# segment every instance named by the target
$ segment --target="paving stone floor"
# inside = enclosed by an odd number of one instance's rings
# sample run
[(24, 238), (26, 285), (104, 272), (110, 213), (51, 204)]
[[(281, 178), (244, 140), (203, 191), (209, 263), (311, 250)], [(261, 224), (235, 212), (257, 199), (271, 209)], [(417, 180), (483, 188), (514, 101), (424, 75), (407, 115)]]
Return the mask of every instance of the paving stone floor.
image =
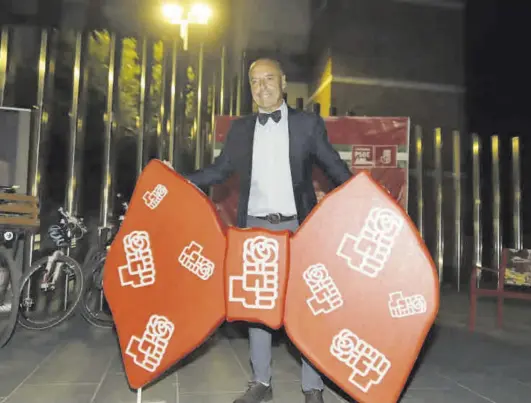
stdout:
[[(471, 333), (464, 328), (463, 319), (468, 308), (466, 294), (450, 295), (443, 298), (439, 322), (433, 330), (402, 398), (403, 403), (518, 403), (531, 402), (531, 326), (520, 325), (517, 329), (521, 334), (515, 339), (509, 332), (489, 329), (495, 308), (489, 300), (481, 304), (482, 319), (477, 332)], [(91, 327), (78, 318), (73, 318), (64, 325), (46, 332), (32, 332), (19, 329), (8, 345), (0, 350), (0, 403), (136, 403), (136, 394), (127, 387), (114, 332)], [(245, 334), (237, 326), (229, 325), (222, 328), (184, 364), (154, 385), (143, 391), (143, 403), (230, 403), (245, 387), (250, 372)], [(300, 367), (297, 360), (288, 351), (286, 343), (281, 339), (274, 348), (274, 403), (291, 403), (304, 402), (300, 390)], [(508, 304), (506, 319), (510, 331), (514, 328), (512, 324), (531, 304), (525, 306)], [(327, 403), (349, 402), (330, 384), (325, 395)]]

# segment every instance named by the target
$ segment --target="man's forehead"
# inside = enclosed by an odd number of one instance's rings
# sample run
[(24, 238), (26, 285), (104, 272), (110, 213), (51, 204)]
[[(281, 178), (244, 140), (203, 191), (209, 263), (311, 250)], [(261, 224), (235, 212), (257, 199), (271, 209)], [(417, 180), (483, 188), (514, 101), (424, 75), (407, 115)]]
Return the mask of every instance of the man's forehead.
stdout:
[(254, 64), (251, 68), (250, 75), (253, 76), (262, 75), (260, 76), (275, 75), (281, 75), (281, 70), (277, 64), (269, 61), (259, 61)]

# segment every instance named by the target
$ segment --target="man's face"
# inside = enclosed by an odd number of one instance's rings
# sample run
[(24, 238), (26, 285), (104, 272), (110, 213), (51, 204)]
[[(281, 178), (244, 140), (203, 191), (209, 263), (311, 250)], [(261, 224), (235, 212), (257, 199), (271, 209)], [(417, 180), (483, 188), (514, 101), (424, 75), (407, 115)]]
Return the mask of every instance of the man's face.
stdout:
[(266, 112), (270, 112), (275, 110), (281, 105), (283, 98), (283, 91), (286, 86), (285, 77), (275, 64), (269, 61), (258, 61), (253, 67), (249, 74), (251, 90), (253, 99), (260, 108)]

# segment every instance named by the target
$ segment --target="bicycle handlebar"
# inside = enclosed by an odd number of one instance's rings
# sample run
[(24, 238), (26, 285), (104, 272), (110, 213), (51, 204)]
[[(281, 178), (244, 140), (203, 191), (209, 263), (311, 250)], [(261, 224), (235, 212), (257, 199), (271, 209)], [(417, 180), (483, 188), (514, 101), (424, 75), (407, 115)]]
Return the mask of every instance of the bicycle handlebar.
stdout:
[(84, 233), (88, 232), (88, 230), (83, 221), (73, 216), (69, 213), (62, 208), (64, 207), (60, 207), (58, 210), (61, 215), (65, 218), (67, 222), (76, 226), (77, 227)]

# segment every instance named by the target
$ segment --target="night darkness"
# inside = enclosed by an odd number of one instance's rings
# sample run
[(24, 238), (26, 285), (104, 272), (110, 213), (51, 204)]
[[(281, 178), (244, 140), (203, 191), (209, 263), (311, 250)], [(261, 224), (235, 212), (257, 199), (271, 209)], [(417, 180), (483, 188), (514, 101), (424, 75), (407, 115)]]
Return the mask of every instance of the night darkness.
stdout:
[[(531, 172), (531, 159), (525, 157), (531, 150), (531, 139), (529, 135), (531, 122), (529, 95), (531, 91), (531, 61), (528, 42), (531, 37), (531, 6), (527, 2), (510, 0), (472, 0), (467, 3), (466, 18), (466, 61), (467, 111), (468, 131), (478, 133), (483, 141), (482, 166), (482, 196), (485, 217), (491, 217), (491, 160), (489, 150), (490, 135), (496, 134), (500, 135), (500, 164), (502, 208), (502, 221), (508, 223), (512, 218), (511, 206), (514, 190), (511, 185), (510, 137), (518, 135), (521, 139), (522, 166), (523, 228), (524, 233), (531, 231), (531, 205), (525, 202), (531, 195), (531, 178), (527, 173)], [(488, 254), (488, 244), (492, 228), (490, 220), (485, 220), (484, 225), (485, 244), (484, 249)], [(503, 226), (503, 239), (510, 243), (512, 236), (509, 226)]]
[[(502, 186), (507, 186), (502, 191), (508, 202), (504, 206), (509, 206), (512, 189), (508, 187), (509, 181), (503, 179), (510, 175), (509, 156), (509, 142), (511, 136), (520, 135), (522, 140), (522, 155), (528, 155), (531, 150), (531, 138), (528, 134), (531, 126), (531, 115), (528, 111), (530, 103), (528, 99), (531, 92), (531, 59), (528, 55), (530, 46), (528, 42), (531, 37), (531, 5), (522, 0), (466, 0), (465, 23), (466, 99), (467, 132), (478, 132), (483, 139), (484, 149), (488, 147), (489, 135), (499, 134), (501, 139)], [(9, 0), (0, 0), (0, 21), (23, 24), (58, 26), (66, 11), (61, 9), (62, 0), (39, 1), (37, 10), (31, 15), (21, 6), (12, 6), (16, 2)], [(483, 152), (483, 172), (485, 208), (487, 215), (491, 198), (489, 176), (490, 164), (488, 152)], [(89, 23), (93, 28), (104, 25), (101, 6), (105, 0), (90, 0)], [(523, 158), (522, 168), (523, 196), (525, 201), (531, 196), (531, 180), (526, 173), (531, 171), (531, 158)], [(523, 205), (525, 233), (531, 231), (531, 204)], [(145, 10), (144, 4), (152, 4), (152, 0), (134, 1), (139, 10)], [(505, 207), (504, 215), (510, 220), (510, 210)]]
[[(523, 133), (529, 130), (530, 122), (528, 95), (531, 91), (531, 59), (529, 55), (529, 40), (531, 36), (531, 6), (527, 1), (511, 0), (464, 0), (466, 4), (466, 28), (465, 47), (467, 100), (466, 105), (469, 131), (476, 131), (483, 134), (496, 132), (503, 133)], [(0, 0), (0, 23), (4, 20), (12, 23), (57, 25), (64, 11), (60, 8), (61, 0), (40, 1), (36, 15), (29, 16), (17, 7), (13, 8), (12, 0)], [(97, 26), (102, 23), (101, 6), (104, 0), (90, 0), (90, 25)]]
[(466, 71), (468, 96), (467, 106), (470, 130), (482, 133), (523, 134), (529, 131), (530, 121), (529, 104), (529, 94), (531, 90), (531, 59), (529, 55), (531, 32), (531, 6), (528, 2), (511, 0), (470, 0), (468, 4), (466, 21), (467, 61)]

